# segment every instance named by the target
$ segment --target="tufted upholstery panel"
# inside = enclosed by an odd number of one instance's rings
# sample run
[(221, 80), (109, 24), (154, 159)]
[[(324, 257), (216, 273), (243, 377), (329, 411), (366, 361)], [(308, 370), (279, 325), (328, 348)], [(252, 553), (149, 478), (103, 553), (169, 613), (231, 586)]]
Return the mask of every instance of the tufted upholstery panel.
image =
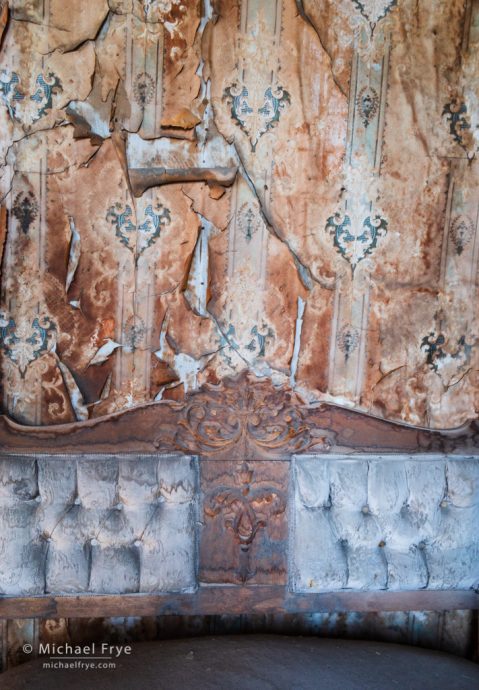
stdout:
[[(207, 545), (205, 519), (215, 520), (224, 541), (211, 543), (203, 557), (208, 567), (225, 547), (241, 551), (238, 539), (248, 517), (259, 534), (267, 547), (274, 519), (260, 502), (248, 503), (249, 491), (240, 501), (237, 489), (221, 486), (225, 497), (236, 497), (230, 508), (240, 510), (235, 523), (221, 513), (215, 519), (206, 515), (199, 483), (199, 464), (195, 457), (172, 455), (137, 455), (15, 456), (0, 457), (0, 596), (82, 593), (108, 594), (194, 591), (198, 583), (198, 538)], [(283, 515), (288, 515), (289, 535), (283, 546), (289, 557), (289, 587), (295, 592), (443, 589), (467, 589), (479, 585), (479, 458), (451, 456), (340, 456), (293, 456), (281, 479), (276, 472), (277, 491), (286, 491), (288, 466), (291, 490)], [(252, 547), (247, 573), (259, 567)], [(250, 476), (259, 475), (262, 464), (259, 460)], [(231, 477), (232, 487), (236, 487), (237, 475)], [(204, 474), (204, 490), (209, 488)]]
[(167, 592), (191, 590), (196, 587), (196, 560), (197, 460), (187, 456), (93, 456), (7, 456), (0, 459), (0, 594), (15, 595), (86, 592), (107, 594), (162, 591)]
[(479, 458), (432, 456), (323, 456), (298, 456), (293, 459), (293, 496), (291, 504), (290, 585), (295, 592), (317, 592), (347, 589), (360, 590), (466, 589), (479, 586)]

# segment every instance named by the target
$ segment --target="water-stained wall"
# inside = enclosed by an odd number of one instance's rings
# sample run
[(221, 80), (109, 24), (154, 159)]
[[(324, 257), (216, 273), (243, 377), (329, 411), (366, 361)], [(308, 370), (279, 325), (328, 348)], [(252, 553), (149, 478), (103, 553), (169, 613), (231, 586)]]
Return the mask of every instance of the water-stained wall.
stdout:
[(477, 416), (479, 360), (477, 306), (479, 187), (479, 0), (9, 0), (1, 5), (0, 135), (0, 246), (3, 250), (0, 325), (3, 410), (19, 422), (42, 425), (84, 420), (154, 400), (179, 399), (206, 381), (213, 383), (246, 369), (294, 387), (306, 401), (331, 400), (388, 418), (431, 427), (455, 427)]

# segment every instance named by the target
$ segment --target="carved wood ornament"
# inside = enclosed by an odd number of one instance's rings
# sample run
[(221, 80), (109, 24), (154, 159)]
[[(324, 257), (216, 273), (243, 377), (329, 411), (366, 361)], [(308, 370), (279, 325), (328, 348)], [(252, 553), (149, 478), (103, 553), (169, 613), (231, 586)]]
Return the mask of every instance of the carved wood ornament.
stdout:
[(255, 574), (250, 568), (250, 548), (259, 530), (267, 528), (269, 518), (285, 513), (287, 503), (285, 493), (273, 485), (261, 485), (254, 487), (254, 470), (249, 467), (247, 463), (242, 463), (236, 470), (235, 478), (236, 486), (222, 485), (213, 489), (206, 497), (204, 511), (206, 517), (214, 518), (219, 515), (223, 516), (225, 527), (233, 533), (235, 541), (239, 547), (239, 578), (243, 583)]
[(434, 431), (386, 421), (363, 413), (323, 403), (306, 405), (298, 394), (286, 387), (275, 387), (269, 379), (259, 379), (250, 373), (243, 373), (236, 377), (223, 380), (219, 385), (207, 384), (198, 391), (190, 393), (185, 403), (165, 401), (148, 404), (93, 420), (62, 425), (34, 427), (20, 425), (5, 416), (0, 416), (0, 447), (5, 451), (17, 452), (25, 451), (46, 453), (85, 452), (187, 452), (206, 457), (251, 460), (280, 458), (287, 459), (292, 454), (311, 452), (443, 452), (462, 451), (476, 453), (479, 446), (479, 427), (476, 421), (454, 430)]
[[(447, 453), (471, 456), (479, 454), (479, 438), (477, 422), (449, 432), (435, 432), (400, 425), (328, 404), (307, 405), (292, 389), (275, 387), (269, 379), (259, 380), (248, 372), (217, 385), (208, 384), (190, 395), (185, 403), (166, 401), (149, 404), (103, 418), (54, 427), (23, 427), (4, 416), (0, 417), (0, 441), (4, 462), (23, 470), (23, 464), (58, 462), (58, 468), (72, 459), (86, 468), (103, 460), (103, 454), (131, 464), (132, 475), (139, 481), (139, 468), (145, 458), (163, 456), (163, 474), (172, 471), (179, 454), (199, 456), (191, 461), (198, 480), (187, 522), (198, 537), (198, 551), (194, 545), (188, 554), (194, 585), (189, 593), (173, 594), (169, 590), (148, 595), (142, 590), (128, 605), (135, 614), (155, 615), (164, 610), (170, 613), (222, 613), (264, 611), (310, 611), (324, 608), (338, 610), (361, 610), (365, 607), (425, 608), (431, 599), (431, 592), (387, 593), (387, 601), (375, 594), (374, 602), (369, 592), (336, 592), (333, 599), (326, 594), (299, 593), (290, 589), (291, 524), (289, 516), (293, 481), (290, 469), (291, 456), (337, 454), (342, 457), (363, 454), (380, 455), (387, 464), (387, 456)], [(0, 598), (0, 615), (35, 611), (52, 616), (67, 611), (69, 615), (107, 615), (108, 611), (121, 611), (128, 594), (99, 597), (81, 596), (66, 598), (62, 592), (39, 596), (45, 603), (35, 603), (36, 598)], [(472, 592), (439, 593), (449, 605), (475, 608), (478, 597)], [(121, 543), (122, 567), (136, 583), (135, 558), (124, 559), (136, 545)], [(154, 483), (159, 477), (147, 474), (146, 481)], [(119, 557), (115, 550), (105, 551), (105, 556)], [(157, 538), (146, 545), (155, 552)], [(115, 497), (113, 508), (107, 509), (116, 512), (118, 501)], [(152, 574), (143, 572), (140, 583)], [(174, 453), (171, 463), (166, 457)], [(144, 600), (146, 609), (138, 603)]]
[(207, 386), (188, 403), (179, 422), (179, 430), (174, 440), (178, 448), (210, 456), (234, 449), (235, 455), (250, 458), (267, 454), (294, 454), (314, 447), (319, 451), (328, 451), (332, 444), (326, 433), (322, 435), (312, 427), (300, 398), (292, 392), (274, 388), (267, 382), (253, 381), (250, 376), (242, 376), (238, 382), (228, 381), (221, 387)]

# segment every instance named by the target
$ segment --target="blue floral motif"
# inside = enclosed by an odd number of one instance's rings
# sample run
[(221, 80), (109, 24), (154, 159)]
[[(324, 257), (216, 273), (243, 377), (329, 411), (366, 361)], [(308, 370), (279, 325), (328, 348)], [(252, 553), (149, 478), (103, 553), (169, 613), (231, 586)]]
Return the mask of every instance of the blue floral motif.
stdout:
[(265, 357), (266, 351), (266, 347), (269, 340), (274, 339), (274, 332), (268, 325), (263, 322), (261, 331), (256, 324), (252, 329), (251, 333), (254, 337), (251, 341), (247, 346), (247, 349), (253, 352), (258, 348), (258, 357)]
[(220, 347), (228, 346), (235, 350), (239, 350), (239, 344), (235, 341), (236, 333), (234, 325), (230, 323), (227, 332), (223, 335), (222, 333), (220, 340)]
[(23, 378), (30, 363), (38, 358), (46, 352), (51, 350), (55, 342), (56, 326), (48, 316), (41, 316), (34, 318), (30, 326), (26, 321), (17, 325), (14, 319), (9, 316), (4, 312), (0, 312), (0, 347), (9, 359), (17, 365)]
[(397, 6), (397, 0), (351, 0), (356, 7), (369, 24), (372, 33), (374, 31), (377, 25), (393, 8)]
[(449, 124), (450, 133), (456, 143), (465, 149), (465, 144), (463, 136), (465, 131), (470, 130), (471, 128), (467, 107), (465, 103), (454, 100), (444, 106), (442, 115), (445, 116)]
[(34, 118), (34, 122), (47, 114), (47, 111), (51, 109), (53, 104), (52, 100), (54, 95), (62, 90), (60, 79), (52, 72), (49, 72), (46, 76), (42, 74), (38, 75), (36, 82), (37, 89), (30, 99), (39, 105), (39, 108), (37, 114)]
[(428, 335), (424, 336), (421, 342), (420, 349), (425, 351), (426, 355), (426, 361), (431, 370), (437, 373), (440, 367), (440, 363), (448, 357), (453, 360), (458, 360), (460, 367), (469, 364), (473, 348), (476, 346), (477, 342), (467, 343), (467, 335), (461, 335), (457, 341), (457, 345), (455, 351), (447, 351), (445, 348), (447, 344), (446, 339), (443, 333), (437, 334), (431, 331)]
[(333, 216), (329, 217), (325, 229), (334, 237), (334, 245), (339, 253), (350, 263), (353, 274), (357, 265), (368, 255), (372, 254), (373, 250), (377, 247), (378, 239), (387, 234), (388, 226), (388, 222), (378, 214), (369, 216), (364, 220), (360, 229), (353, 228), (352, 222), (350, 216), (337, 213)]
[(140, 254), (152, 245), (160, 235), (161, 229), (163, 226), (171, 222), (171, 217), (169, 209), (165, 208), (160, 204), (157, 204), (156, 211), (151, 204), (145, 210), (146, 218), (143, 223), (139, 225), (139, 229), (146, 239), (146, 243), (140, 249)]
[(229, 366), (233, 366), (233, 362), (231, 357), (229, 356), (228, 352), (234, 351), (238, 351), (240, 348), (239, 344), (235, 341), (236, 334), (234, 325), (230, 323), (226, 332), (226, 333), (220, 331), (220, 335), (217, 341), (221, 356), (224, 360)]
[[(53, 95), (61, 92), (62, 88), (61, 81), (53, 72), (49, 72), (47, 75), (39, 74), (36, 79), (35, 84), (36, 89), (34, 94), (26, 100), (26, 96), (20, 88), (20, 79), (17, 73), (13, 71), (10, 75), (5, 70), (0, 77), (0, 92), (2, 100), (6, 106), (12, 120), (20, 122), (25, 121), (25, 124), (33, 124), (47, 114), (49, 110), (53, 107)], [(27, 106), (28, 102), (33, 102), (38, 108), (32, 112)]]
[(2, 100), (6, 106), (11, 119), (14, 120), (18, 119), (17, 107), (25, 97), (24, 95), (19, 89), (20, 80), (17, 73), (13, 72), (9, 75), (4, 71), (0, 77), (0, 92)]
[(229, 322), (227, 331), (221, 333), (221, 337), (218, 340), (219, 349), (224, 360), (232, 367), (232, 360), (228, 353), (236, 352), (240, 351), (244, 348), (258, 357), (262, 358), (266, 356), (266, 349), (270, 342), (274, 340), (275, 334), (271, 327), (263, 321), (261, 326), (254, 325), (250, 332), (253, 337), (247, 345), (238, 343), (236, 330), (234, 325)]
[(224, 96), (230, 104), (232, 117), (241, 129), (249, 138), (253, 153), (255, 150), (259, 139), (279, 122), (281, 113), (287, 104), (292, 103), (289, 93), (280, 86), (275, 87), (271, 85), (254, 88), (252, 92), (246, 85), (233, 84), (225, 89)]
[(239, 94), (235, 86), (232, 86), (227, 88), (225, 92), (232, 100), (231, 104), (232, 106), (232, 114), (239, 122), (243, 123), (247, 117), (251, 115), (254, 111), (248, 103), (249, 93), (248, 89), (244, 86), (240, 89)]
[(6, 351), (6, 346), (18, 342), (18, 339), (15, 334), (15, 320), (8, 315), (4, 312), (0, 312), (0, 343), (3, 349)]
[(115, 235), (119, 238), (121, 243), (133, 252), (133, 248), (130, 244), (130, 234), (135, 232), (136, 226), (131, 222), (132, 212), (131, 207), (127, 204), (122, 211), (122, 204), (117, 203), (109, 209), (106, 216), (106, 220), (109, 220), (115, 227)]
[(107, 213), (106, 218), (115, 228), (115, 234), (119, 238), (121, 243), (135, 255), (136, 262), (144, 251), (154, 244), (154, 243), (160, 236), (162, 228), (171, 223), (171, 215), (169, 209), (158, 202), (154, 205), (150, 203), (145, 210), (144, 221), (137, 227), (132, 221), (133, 214), (131, 206), (127, 204), (123, 207), (119, 202), (111, 206)]

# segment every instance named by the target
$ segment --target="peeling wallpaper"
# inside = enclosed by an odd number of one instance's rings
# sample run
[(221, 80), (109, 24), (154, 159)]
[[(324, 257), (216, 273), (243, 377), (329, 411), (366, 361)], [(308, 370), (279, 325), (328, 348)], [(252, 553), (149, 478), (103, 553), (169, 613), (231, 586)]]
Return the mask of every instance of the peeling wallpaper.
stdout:
[(306, 401), (332, 401), (391, 419), (434, 428), (453, 428), (479, 415), (479, 333), (477, 311), (479, 187), (479, 0), (11, 0), (0, 2), (1, 57), (0, 72), (0, 242), (1, 262), (0, 341), (3, 410), (20, 423), (44, 425), (86, 420), (155, 400), (180, 399), (206, 381), (214, 383), (245, 370), (295, 388)]

